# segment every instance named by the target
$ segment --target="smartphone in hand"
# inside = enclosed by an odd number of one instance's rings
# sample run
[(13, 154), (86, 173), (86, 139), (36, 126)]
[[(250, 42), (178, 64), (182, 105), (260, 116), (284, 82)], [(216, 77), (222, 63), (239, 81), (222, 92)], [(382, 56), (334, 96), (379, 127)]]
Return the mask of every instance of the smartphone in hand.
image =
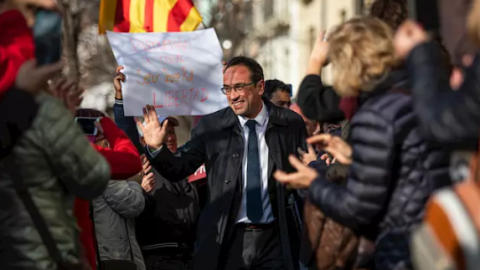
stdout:
[(62, 30), (63, 18), (58, 12), (39, 9), (36, 13), (35, 22), (33, 27), (34, 43), (35, 41), (37, 65), (41, 66), (42, 65), (56, 63), (61, 59), (62, 51)]

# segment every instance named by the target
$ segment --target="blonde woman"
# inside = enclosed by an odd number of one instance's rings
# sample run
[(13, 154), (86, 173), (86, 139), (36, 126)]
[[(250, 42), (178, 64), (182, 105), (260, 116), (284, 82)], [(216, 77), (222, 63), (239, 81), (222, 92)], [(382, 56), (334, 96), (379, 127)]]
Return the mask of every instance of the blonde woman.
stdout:
[(315, 136), (309, 139), (309, 143), (321, 143), (339, 162), (350, 165), (350, 171), (346, 186), (339, 186), (328, 181), (294, 157), (290, 157), (290, 161), (298, 171), (292, 174), (277, 172), (275, 176), (277, 180), (297, 188), (309, 188), (310, 199), (327, 216), (339, 223), (352, 229), (362, 236), (375, 242), (375, 267), (382, 270), (405, 269), (412, 269), (409, 251), (409, 237), (412, 227), (422, 221), (425, 203), (434, 190), (450, 184), (448, 173), (448, 154), (440, 149), (426, 143), (420, 134), (408, 87), (408, 81), (395, 56), (392, 30), (384, 22), (374, 18), (358, 18), (349, 21), (341, 25), (329, 35), (329, 54), (334, 74), (334, 89), (341, 97), (358, 97), (358, 108), (351, 121), (350, 140), (348, 144), (338, 137), (324, 134)]

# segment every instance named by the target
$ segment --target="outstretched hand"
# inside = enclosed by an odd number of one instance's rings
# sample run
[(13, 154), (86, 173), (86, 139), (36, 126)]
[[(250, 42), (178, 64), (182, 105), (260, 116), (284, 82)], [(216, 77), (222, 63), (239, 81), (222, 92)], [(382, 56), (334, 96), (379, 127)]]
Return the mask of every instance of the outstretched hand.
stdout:
[(318, 174), (315, 169), (309, 167), (303, 164), (298, 158), (292, 155), (288, 157), (290, 163), (298, 172), (288, 174), (284, 172), (279, 170), (274, 173), (274, 177), (275, 177), (277, 181), (283, 184), (287, 184), (290, 187), (296, 189), (302, 189), (309, 188), (311, 184), (318, 176)]
[(308, 152), (303, 151), (301, 148), (298, 148), (298, 151), (300, 158), (304, 165), (308, 165), (312, 162), (317, 160), (317, 155), (314, 149), (311, 145), (308, 145)]
[(327, 152), (331, 154), (334, 158), (334, 160), (339, 162), (345, 165), (350, 165), (352, 162), (352, 150), (351, 146), (347, 143), (340, 137), (336, 136), (332, 136), (331, 134), (320, 134), (311, 137), (307, 139), (307, 143), (312, 144), (316, 144), (323, 148)]
[(39, 93), (42, 90), (48, 89), (48, 80), (52, 79), (56, 75), (61, 72), (64, 65), (62, 61), (57, 62), (57, 63), (40, 66), (37, 66), (36, 60), (32, 59), (27, 61), (23, 63), (19, 70), (17, 74), (15, 85), (18, 89), (35, 94)]
[(82, 95), (84, 92), (84, 88), (77, 88), (77, 83), (73, 81), (67, 81), (66, 79), (62, 79), (54, 85), (51, 90), (52, 94), (63, 101), (65, 105), (72, 114), (75, 115), (76, 111), (80, 105), (83, 99)]
[(148, 146), (154, 150), (159, 149), (163, 144), (165, 140), (167, 134), (166, 129), (168, 125), (168, 120), (163, 121), (163, 127), (159, 122), (157, 114), (153, 105), (147, 105), (142, 109), (145, 123), (145, 127), (139, 119), (135, 118), (137, 125), (143, 134), (145, 142)]

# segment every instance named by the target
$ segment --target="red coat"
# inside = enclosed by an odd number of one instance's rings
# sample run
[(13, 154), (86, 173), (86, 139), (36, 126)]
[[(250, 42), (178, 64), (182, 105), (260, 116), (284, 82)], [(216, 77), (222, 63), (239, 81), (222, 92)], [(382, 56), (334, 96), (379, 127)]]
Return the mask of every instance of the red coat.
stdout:
[[(111, 180), (125, 180), (133, 176), (142, 170), (142, 165), (138, 151), (134, 145), (123, 131), (118, 128), (110, 118), (105, 117), (100, 122), (107, 140), (110, 144), (110, 148), (103, 148), (96, 145), (93, 145), (105, 158), (110, 165), (111, 169)], [(80, 239), (85, 249), (86, 255), (90, 264), (94, 270), (96, 269), (96, 250), (93, 236), (94, 234), (93, 226), (89, 214), (89, 202), (80, 199), (76, 199), (74, 212), (77, 219), (77, 223), (81, 230)]]
[(0, 27), (1, 31), (0, 40), (0, 99), (4, 94), (5, 92), (13, 86), (20, 66), (27, 60), (34, 58), (35, 54), (35, 49), (32, 30), (29, 27), (22, 13), (17, 10), (10, 10), (0, 14)]

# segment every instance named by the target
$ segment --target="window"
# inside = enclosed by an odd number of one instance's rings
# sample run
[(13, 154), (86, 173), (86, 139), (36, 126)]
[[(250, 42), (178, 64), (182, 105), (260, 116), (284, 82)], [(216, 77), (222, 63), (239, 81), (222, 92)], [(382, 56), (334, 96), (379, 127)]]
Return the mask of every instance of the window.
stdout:
[(264, 0), (264, 18), (266, 19), (270, 18), (273, 14), (273, 0)]

